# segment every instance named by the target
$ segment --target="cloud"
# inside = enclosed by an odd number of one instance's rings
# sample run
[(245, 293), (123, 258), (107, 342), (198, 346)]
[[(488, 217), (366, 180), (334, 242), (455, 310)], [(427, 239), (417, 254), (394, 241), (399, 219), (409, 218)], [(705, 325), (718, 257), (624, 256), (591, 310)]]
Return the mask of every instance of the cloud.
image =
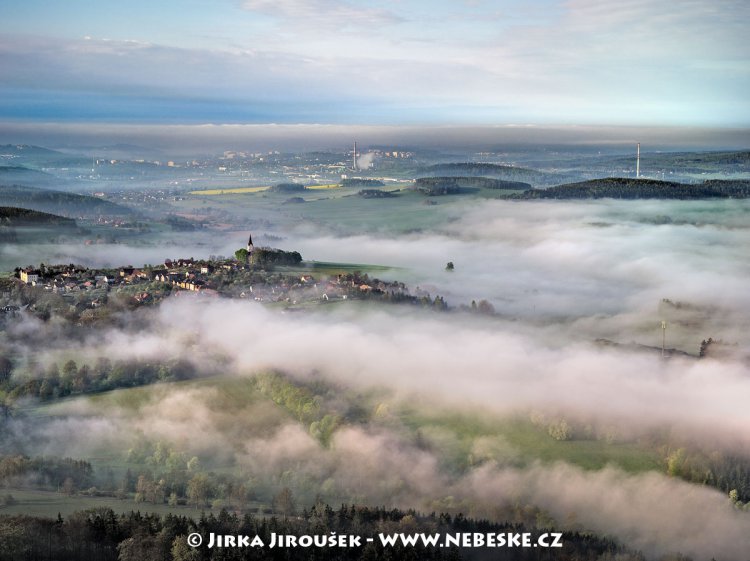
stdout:
[(629, 475), (612, 467), (590, 473), (563, 463), (552, 466), (537, 466), (525, 471), (508, 469), (496, 471), (489, 467), (479, 469), (467, 478), (467, 484), (475, 501), (527, 500), (548, 510), (557, 521), (575, 528), (576, 523), (602, 534), (613, 534), (631, 547), (643, 551), (650, 559), (677, 552), (700, 558), (741, 559), (750, 547), (748, 514), (732, 510), (725, 497), (713, 490), (671, 479), (656, 473)]
[[(255, 402), (233, 419), (214, 402), (216, 390), (209, 388), (169, 391), (151, 388), (150, 398), (134, 409), (90, 402), (83, 408), (78, 404), (78, 417), (60, 418), (60, 414), (74, 414), (75, 404), (63, 403), (41, 433), (49, 442), (45, 453), (95, 453), (113, 445), (125, 448), (139, 432), (148, 438), (177, 444), (179, 450), (201, 453), (226, 461), (229, 451), (235, 451), (236, 466), (260, 491), (269, 483), (291, 485), (296, 492), (322, 493), (345, 500), (429, 511), (436, 510), (493, 519), (534, 506), (551, 516), (556, 530), (591, 531), (614, 538), (630, 548), (642, 551), (650, 559), (678, 552), (697, 558), (740, 559), (750, 545), (750, 514), (733, 509), (725, 495), (711, 488), (686, 483), (655, 472), (631, 474), (611, 466), (592, 472), (561, 462), (550, 464), (534, 463), (524, 468), (499, 465), (490, 460), (459, 474), (441, 468), (441, 454), (446, 454), (446, 446), (435, 446), (436, 434), (430, 447), (419, 446), (393, 428), (346, 426), (337, 431), (329, 448), (324, 448), (299, 425), (273, 419), (274, 424), (268, 426)], [(242, 438), (240, 429), (254, 426), (255, 435)], [(107, 420), (95, 417), (106, 407)], [(477, 445), (487, 446), (486, 439), (477, 439)]]
[[(199, 48), (187, 40), (168, 47), (162, 37), (69, 40), (9, 35), (0, 48), (0, 65), (5, 77), (6, 117), (33, 118), (33, 107), (22, 114), (25, 89), (46, 93), (33, 106), (54, 107), (55, 121), (75, 111), (59, 99), (58, 92), (73, 91), (105, 96), (96, 101), (121, 120), (129, 114), (151, 122), (164, 113), (179, 122), (274, 122), (292, 113), (301, 122), (495, 122), (726, 125), (748, 124), (746, 103), (748, 49), (743, 35), (747, 17), (743, 2), (730, 0), (720, 3), (692, 0), (680, 8), (637, 0), (593, 2), (583, 0), (518, 10), (506, 5), (473, 8), (465, 15), (449, 7), (363, 6), (338, 0), (286, 1), (248, 0), (242, 4), (246, 16), (254, 15), (253, 32), (235, 37), (217, 47)], [(97, 118), (83, 107), (77, 107), (79, 119)], [(183, 100), (191, 100), (189, 109), (179, 105)]]
[(364, 29), (371, 33), (376, 31), (378, 27), (399, 22), (402, 18), (393, 13), (383, 9), (360, 6), (341, 0), (244, 0), (243, 9), (282, 19), (284, 24), (302, 28), (311, 33), (317, 33), (323, 30), (335, 29), (339, 31), (349, 31), (356, 28)]

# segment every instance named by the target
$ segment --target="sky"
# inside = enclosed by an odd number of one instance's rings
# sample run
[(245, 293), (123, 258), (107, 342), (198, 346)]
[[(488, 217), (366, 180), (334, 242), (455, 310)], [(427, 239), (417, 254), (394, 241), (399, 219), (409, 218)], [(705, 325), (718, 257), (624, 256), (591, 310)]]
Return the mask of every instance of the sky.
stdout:
[(672, 3), (643, 0), (434, 0), (228, 0), (96, 1), (0, 0), (0, 122), (197, 124), (474, 125), (576, 125), (730, 127), (750, 127), (750, 44), (744, 35), (750, 21), (750, 4), (745, 0), (680, 0)]

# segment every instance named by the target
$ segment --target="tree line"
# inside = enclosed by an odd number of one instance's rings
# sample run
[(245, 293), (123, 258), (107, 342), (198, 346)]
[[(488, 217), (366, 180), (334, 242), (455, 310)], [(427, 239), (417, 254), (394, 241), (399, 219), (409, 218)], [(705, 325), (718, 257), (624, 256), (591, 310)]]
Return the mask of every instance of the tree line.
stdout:
[(80, 394), (104, 392), (120, 388), (135, 387), (160, 382), (180, 381), (196, 377), (198, 373), (194, 365), (186, 360), (178, 359), (163, 361), (122, 360), (112, 361), (105, 357), (98, 358), (92, 366), (85, 363), (79, 365), (75, 360), (70, 359), (60, 367), (56, 362), (45, 368), (32, 364), (30, 370), (13, 375), (14, 369), (12, 360), (7, 356), (0, 354), (0, 392), (12, 402), (22, 397), (35, 397), (45, 401)]
[(560, 185), (543, 189), (533, 189), (517, 194), (512, 194), (508, 198), (519, 199), (593, 199), (604, 198), (627, 199), (667, 199), (686, 200), (712, 198), (750, 198), (750, 181), (742, 180), (711, 180), (698, 184), (689, 184), (648, 179), (622, 178), (604, 178), (581, 182)]
[[(410, 510), (344, 505), (336, 509), (322, 502), (294, 517), (258, 517), (248, 514), (242, 516), (223, 510), (217, 514), (202, 514), (197, 518), (169, 514), (164, 516), (134, 512), (118, 514), (109, 508), (92, 509), (54, 518), (20, 515), (0, 515), (0, 561), (225, 561), (244, 560), (277, 561), (287, 560), (302, 561), (452, 560), (493, 558), (516, 561), (545, 561), (553, 558), (562, 561), (590, 561), (610, 559), (645, 561), (644, 556), (619, 544), (610, 538), (575, 532), (563, 532), (561, 549), (529, 548), (472, 549), (428, 547), (423, 545), (405, 546), (399, 543), (391, 547), (384, 547), (377, 538), (369, 543), (364, 540), (380, 533), (486, 533), (546, 531), (543, 527), (512, 522), (498, 523), (442, 513), (423, 514)], [(269, 548), (272, 533), (279, 535), (357, 535), (363, 537), (361, 546), (324, 548)], [(241, 548), (207, 548), (210, 533), (225, 535), (259, 537), (267, 547)], [(191, 548), (187, 543), (187, 536), (196, 532), (204, 538), (201, 547)]]

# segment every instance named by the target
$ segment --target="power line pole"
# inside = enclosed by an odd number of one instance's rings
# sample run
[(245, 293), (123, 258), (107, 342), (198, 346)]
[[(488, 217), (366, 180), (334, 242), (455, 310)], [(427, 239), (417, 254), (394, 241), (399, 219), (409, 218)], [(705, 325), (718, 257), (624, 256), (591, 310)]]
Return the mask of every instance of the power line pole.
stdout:
[(667, 322), (663, 321), (661, 322), (662, 334), (663, 334), (662, 341), (662, 358), (665, 358), (665, 343)]

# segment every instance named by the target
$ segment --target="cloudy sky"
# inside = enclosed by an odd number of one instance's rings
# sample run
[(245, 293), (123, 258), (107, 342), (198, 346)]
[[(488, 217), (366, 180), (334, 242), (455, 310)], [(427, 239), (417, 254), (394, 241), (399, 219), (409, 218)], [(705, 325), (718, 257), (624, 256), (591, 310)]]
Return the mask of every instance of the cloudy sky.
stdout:
[(749, 127), (750, 47), (744, 35), (750, 21), (750, 4), (745, 0), (680, 0), (672, 3), (643, 0), (379, 0), (177, 0), (116, 2), (107, 0), (2, 2), (0, 45), (0, 120), (13, 121), (184, 123), (479, 124), (513, 124)]

